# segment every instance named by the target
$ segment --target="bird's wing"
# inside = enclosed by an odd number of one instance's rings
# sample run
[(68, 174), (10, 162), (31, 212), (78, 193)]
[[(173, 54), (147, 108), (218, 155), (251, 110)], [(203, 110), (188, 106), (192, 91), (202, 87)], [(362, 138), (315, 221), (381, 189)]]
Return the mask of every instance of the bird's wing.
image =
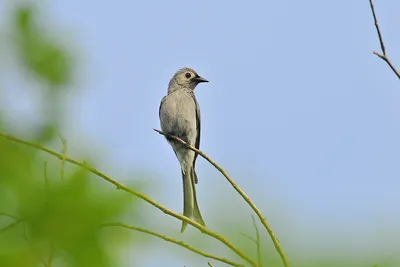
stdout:
[(159, 118), (160, 116), (161, 108), (163, 104), (166, 99), (167, 96), (164, 96), (161, 100), (159, 108)]
[[(196, 130), (197, 136), (196, 134), (195, 148), (199, 149), (200, 148), (200, 144), (201, 126), (201, 121), (200, 108), (198, 103), (193, 93), (193, 98), (196, 108)], [(193, 164), (193, 169), (195, 169), (195, 163), (198, 155), (196, 152), (194, 157)]]

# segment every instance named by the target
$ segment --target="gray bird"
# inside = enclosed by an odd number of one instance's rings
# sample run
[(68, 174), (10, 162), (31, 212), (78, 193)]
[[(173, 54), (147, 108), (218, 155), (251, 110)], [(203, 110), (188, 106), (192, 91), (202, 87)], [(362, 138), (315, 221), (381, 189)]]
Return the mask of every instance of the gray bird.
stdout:
[[(176, 72), (170, 81), (168, 87), (168, 94), (162, 98), (159, 109), (159, 115), (161, 128), (163, 132), (180, 138), (189, 144), (194, 146), (199, 150), (200, 142), (200, 135), (201, 125), (199, 105), (194, 94), (194, 90), (199, 83), (207, 82), (209, 81), (201, 77), (191, 68), (182, 68)], [(167, 141), (171, 145), (180, 164), (183, 183), (183, 188), (184, 208), (183, 215), (205, 226), (197, 202), (195, 185), (198, 181), (197, 175), (195, 171), (195, 165), (197, 154), (177, 141), (167, 137)], [(186, 222), (182, 221), (181, 233), (188, 227)]]

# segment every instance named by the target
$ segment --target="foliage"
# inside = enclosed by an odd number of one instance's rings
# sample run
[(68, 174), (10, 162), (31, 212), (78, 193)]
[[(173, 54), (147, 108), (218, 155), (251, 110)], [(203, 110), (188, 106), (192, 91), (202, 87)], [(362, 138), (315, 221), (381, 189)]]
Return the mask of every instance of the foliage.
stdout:
[[(226, 225), (224, 236), (203, 227), (193, 225), (203, 233), (222, 242), (224, 249), (208, 243), (202, 243), (205, 236), (196, 232), (195, 238), (190, 238), (190, 245), (181, 240), (181, 235), (175, 238), (146, 229), (115, 222), (121, 221), (128, 216), (140, 216), (141, 212), (128, 193), (132, 194), (151, 204), (146, 209), (156, 208), (173, 217), (182, 220), (181, 215), (169, 210), (142, 194), (121, 184), (89, 166), (56, 153), (61, 163), (51, 160), (32, 146), (21, 141), (15, 142), (6, 138), (0, 138), (0, 266), (12, 267), (39, 266), (114, 266), (121, 261), (119, 252), (128, 242), (152, 250), (152, 244), (146, 239), (137, 237), (130, 239), (124, 238), (129, 231), (136, 231), (170, 242), (203, 256), (220, 262), (207, 263), (211, 266), (219, 266), (225, 263), (235, 266), (249, 263), (255, 266), (282, 266), (282, 262), (272, 244), (262, 232), (267, 230), (274, 239), (274, 235), (268, 224), (257, 211), (253, 203), (219, 166), (210, 161), (225, 177), (261, 219), (261, 224), (253, 218), (253, 228), (249, 229), (240, 225)], [(34, 139), (39, 146), (44, 147), (60, 140), (54, 122), (58, 120), (56, 108), (59, 100), (57, 93), (62, 87), (67, 89), (72, 80), (74, 71), (74, 61), (70, 54), (47, 33), (37, 20), (37, 11), (31, 7), (21, 6), (14, 11), (11, 29), (17, 58), (28, 73), (38, 78), (45, 98), (44, 104), (49, 106), (47, 110), (52, 110), (39, 126), (32, 130), (32, 136), (40, 132), (40, 137)], [(321, 261), (317, 260), (295, 266), (360, 266), (359, 264), (347, 263), (337, 259)], [(0, 113), (0, 130), (13, 136), (30, 136), (30, 133), (14, 132), (10, 126), (1, 121), (2, 115)], [(229, 259), (215, 256), (229, 249)], [(168, 229), (161, 227), (158, 231), (173, 235)], [(191, 244), (209, 249), (205, 252)], [(104, 185), (100, 178), (107, 180), (110, 184)], [(275, 247), (280, 246), (276, 238), (274, 242)], [(104, 229), (109, 228), (122, 228), (118, 230)], [(112, 183), (122, 190), (116, 190)], [(283, 253), (277, 249), (282, 259)], [(130, 262), (129, 266), (134, 266), (135, 262)], [(221, 214), (221, 222), (226, 223), (223, 218)], [(252, 259), (246, 262), (246, 256)], [(199, 152), (205, 159), (209, 158)], [(388, 263), (384, 266), (394, 266)]]
[[(132, 212), (130, 199), (127, 195), (100, 185), (89, 172), (81, 168), (69, 169), (73, 173), (62, 178), (60, 172), (53, 171), (59, 167), (59, 163), (52, 161), (48, 162), (44, 155), (25, 146), (0, 139), (0, 266), (51, 266), (54, 259), (70, 266), (112, 266), (113, 260), (101, 226), (105, 222), (116, 220), (128, 212)], [(30, 75), (35, 75), (42, 84), (48, 98), (43, 104), (51, 106), (53, 101), (57, 101), (55, 92), (49, 92), (47, 88), (54, 91), (71, 82), (72, 61), (67, 52), (49, 38), (35, 20), (36, 14), (32, 8), (24, 6), (16, 9), (14, 14), (13, 33), (15, 47), (20, 61)], [(44, 123), (31, 131), (42, 134), (39, 140), (43, 143), (50, 143), (57, 138), (55, 125), (45, 119)], [(0, 122), (2, 131), (9, 133), (10, 129)], [(125, 243), (123, 238), (118, 242), (113, 244), (114, 248)], [(15, 135), (21, 134), (15, 131)]]

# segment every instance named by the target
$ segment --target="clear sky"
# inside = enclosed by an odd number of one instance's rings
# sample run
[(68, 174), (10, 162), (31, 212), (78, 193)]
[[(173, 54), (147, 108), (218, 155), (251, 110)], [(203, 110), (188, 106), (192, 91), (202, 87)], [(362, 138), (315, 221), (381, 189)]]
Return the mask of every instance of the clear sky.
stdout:
[[(366, 256), (378, 261), (381, 256), (399, 259), (400, 237), (400, 82), (384, 62), (371, 53), (380, 48), (373, 22), (368, 0), (306, 1), (123, 1), (92, 1), (51, 0), (42, 2), (44, 21), (50, 21), (62, 39), (79, 59), (75, 85), (65, 96), (68, 123), (62, 128), (73, 155), (108, 153), (98, 157), (101, 168), (123, 182), (132, 182), (143, 173), (148, 174), (154, 187), (145, 188), (145, 192), (167, 206), (181, 213), (182, 195), (180, 171), (176, 158), (166, 141), (151, 128), (159, 128), (158, 111), (160, 100), (166, 93), (168, 81), (176, 70), (184, 66), (191, 67), (211, 82), (197, 86), (196, 95), (201, 106), (202, 120), (201, 149), (223, 166), (264, 212), (292, 261), (313, 258), (317, 252), (335, 251), (358, 258)], [(199, 176), (198, 195), (200, 207), (209, 226), (213, 227), (213, 212), (223, 213), (227, 207), (241, 203), (221, 175), (200, 158), (197, 167)], [(400, 69), (400, 37), (398, 33), (400, 0), (376, 1), (375, 6), (390, 58)], [(30, 117), (29, 106), (22, 101), (13, 105), (9, 120)], [(186, 259), (160, 252), (164, 266), (190, 266)], [(154, 266), (158, 263), (150, 253), (140, 258), (140, 266)], [(245, 222), (250, 212), (244, 205), (240, 215)], [(234, 200), (219, 198), (222, 189)], [(85, 142), (89, 147), (97, 150), (85, 151)], [(167, 245), (159, 241), (160, 251)], [(125, 266), (129, 266), (129, 256)]]

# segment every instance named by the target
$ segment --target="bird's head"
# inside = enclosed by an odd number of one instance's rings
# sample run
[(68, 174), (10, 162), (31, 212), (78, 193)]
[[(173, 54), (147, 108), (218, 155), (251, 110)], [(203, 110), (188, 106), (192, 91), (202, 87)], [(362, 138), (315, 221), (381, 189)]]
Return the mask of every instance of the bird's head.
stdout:
[(210, 82), (197, 74), (193, 69), (185, 67), (177, 71), (172, 78), (169, 83), (169, 85), (168, 92), (172, 92), (178, 89), (183, 88), (194, 90), (196, 86), (200, 83), (206, 82)]

